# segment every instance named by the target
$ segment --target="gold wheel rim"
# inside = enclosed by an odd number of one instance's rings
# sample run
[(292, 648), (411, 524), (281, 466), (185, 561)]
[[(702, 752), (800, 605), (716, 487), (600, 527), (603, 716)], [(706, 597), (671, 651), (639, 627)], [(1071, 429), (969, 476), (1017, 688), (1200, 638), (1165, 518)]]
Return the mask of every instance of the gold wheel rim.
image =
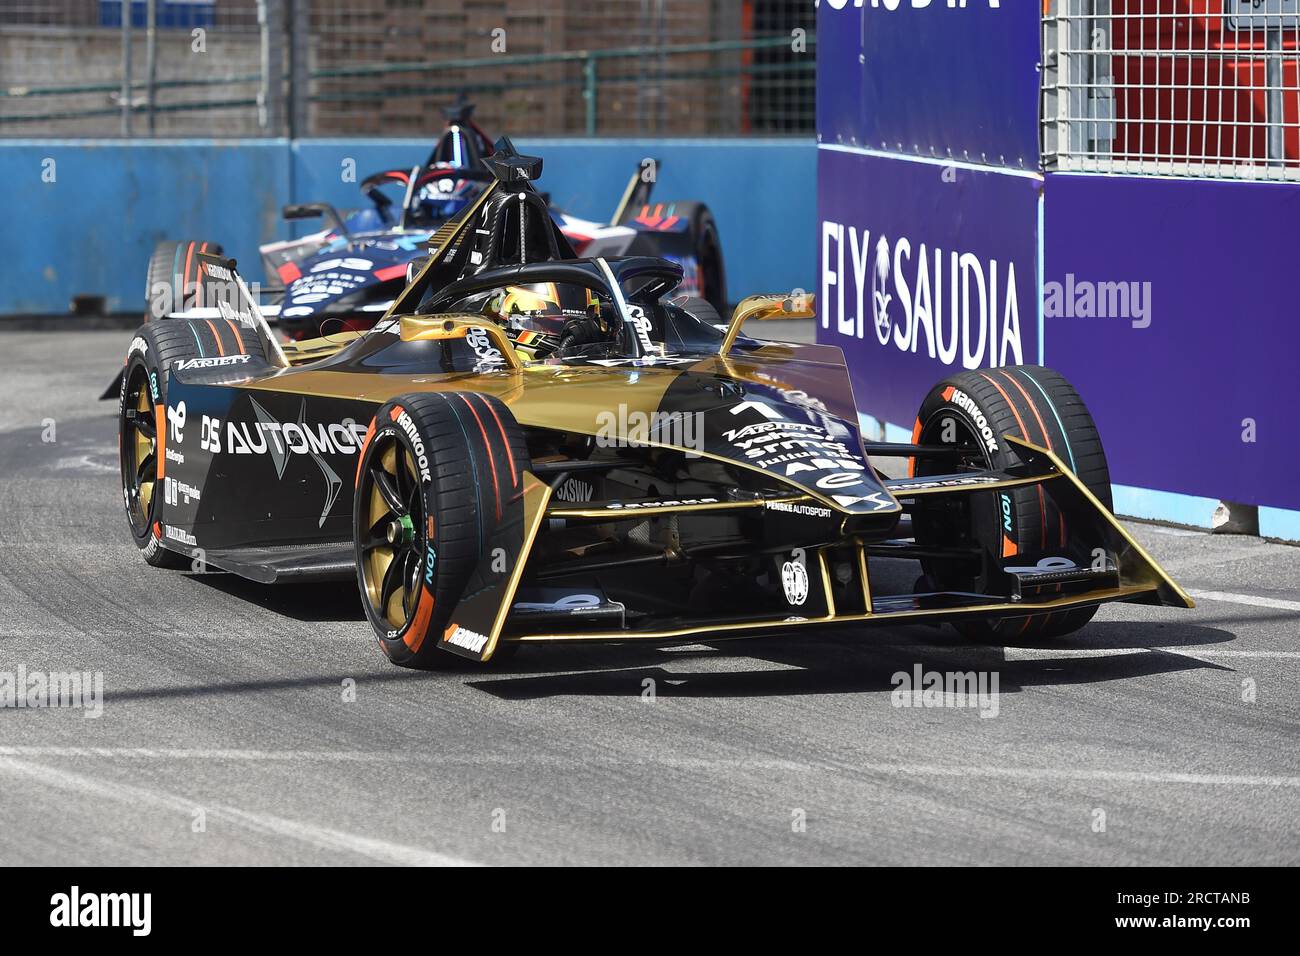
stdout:
[(412, 456), (397, 436), (390, 434), (376, 438), (362, 471), (360, 499), (363, 507), (362, 546), (361, 566), (365, 593), (373, 613), (395, 631), (404, 628), (414, 614), (425, 560), (422, 544), (423, 506)]
[(129, 519), (137, 536), (146, 533), (149, 526), (157, 481), (157, 462), (156, 409), (149, 396), (147, 371), (141, 365), (130, 370), (127, 386), (127, 400), (124, 404), (122, 447), (123, 461), (123, 483), (127, 493), (127, 506)]

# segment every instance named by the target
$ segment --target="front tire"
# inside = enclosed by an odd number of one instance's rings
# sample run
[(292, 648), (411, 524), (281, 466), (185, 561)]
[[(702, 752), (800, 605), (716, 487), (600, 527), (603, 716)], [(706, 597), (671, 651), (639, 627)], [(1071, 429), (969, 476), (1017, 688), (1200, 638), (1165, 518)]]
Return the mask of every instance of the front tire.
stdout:
[(381, 407), (371, 424), (360, 460), (354, 494), (354, 538), (358, 579), (364, 610), (384, 653), (395, 665), (419, 669), (437, 669), (453, 666), (462, 659), (439, 648), (439, 642), (497, 523), (506, 512), (507, 501), (522, 488), (523, 474), (531, 465), (524, 436), (507, 407), (495, 397), (466, 392), (401, 395)]
[[(978, 469), (1002, 470), (1019, 460), (1002, 436), (1010, 433), (1054, 452), (1109, 510), (1112, 503), (1110, 479), (1105, 453), (1094, 422), (1078, 393), (1058, 372), (1038, 365), (967, 371), (936, 384), (921, 405), (912, 439), (918, 444), (960, 444), (966, 453), (966, 461)], [(1001, 491), (931, 498), (913, 510), (913, 524), (918, 545), (940, 547), (958, 542), (972, 545), (999, 559), (1056, 551), (1064, 555), (1069, 549), (1069, 522), (1040, 484)], [(960, 620), (953, 625), (968, 638), (1000, 643), (1057, 637), (1074, 632), (1092, 620), (1095, 606), (1012, 618)], [(991, 593), (986, 564), (973, 560), (930, 559), (922, 562), (928, 584), (938, 590)], [(915, 466), (913, 473), (919, 477), (952, 470), (949, 462)]]

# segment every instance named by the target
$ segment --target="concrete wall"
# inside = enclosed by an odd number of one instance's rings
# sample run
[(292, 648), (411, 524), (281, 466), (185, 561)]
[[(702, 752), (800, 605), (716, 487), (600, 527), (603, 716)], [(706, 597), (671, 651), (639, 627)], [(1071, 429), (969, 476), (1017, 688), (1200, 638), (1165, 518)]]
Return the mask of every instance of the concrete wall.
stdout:
[[(102, 294), (114, 312), (142, 308), (146, 263), (155, 242), (169, 238), (213, 239), (242, 262), (250, 279), (261, 279), (257, 244), (292, 234), (278, 214), (283, 203), (325, 199), (343, 207), (360, 204), (356, 183), (344, 181), (344, 162), (354, 160), (357, 180), (377, 170), (421, 163), (431, 146), (427, 140), (163, 140), (136, 143), (106, 140), (13, 141), (0, 145), (0, 204), (7, 226), (0, 234), (0, 260), (7, 275), (0, 285), (0, 313), (62, 313), (74, 293)], [(636, 164), (647, 155), (663, 162), (655, 196), (665, 199), (703, 198), (713, 210), (722, 236), (733, 300), (757, 291), (812, 290), (815, 278), (815, 144), (809, 140), (520, 140), (517, 147), (547, 160), (540, 186), (573, 215), (607, 219)]]

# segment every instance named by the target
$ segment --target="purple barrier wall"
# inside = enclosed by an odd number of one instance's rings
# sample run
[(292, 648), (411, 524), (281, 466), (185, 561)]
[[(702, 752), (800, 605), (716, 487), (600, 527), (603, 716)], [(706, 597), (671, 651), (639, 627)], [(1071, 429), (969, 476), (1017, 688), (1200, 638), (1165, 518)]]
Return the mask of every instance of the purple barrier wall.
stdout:
[(925, 392), (944, 376), (964, 369), (1036, 362), (1039, 354), (1037, 294), (1037, 211), (1041, 182), (1038, 178), (884, 158), (822, 148), (819, 152), (819, 342), (842, 346), (848, 359), (860, 410), (881, 420), (909, 428)]
[(822, 142), (865, 147), (902, 154), (953, 159), (1030, 170), (1039, 164), (1038, 97), (1039, 26), (1037, 4), (1028, 0), (966, 0), (958, 7), (945, 0), (822, 0), (818, 8), (818, 133)]
[(1218, 499), (1259, 505), (1262, 532), (1300, 540), (1300, 488), (1292, 477), (1300, 452), (1300, 421), (1288, 411), (1286, 387), (1300, 378), (1300, 321), (1294, 319), (1290, 251), (1282, 226), (1300, 206), (1300, 186), (1053, 174), (1045, 180), (1039, 171), (1040, 4), (1006, 0), (821, 0), (818, 15), (818, 167), (819, 341), (844, 348), (862, 413), (907, 430), (924, 393), (943, 376), (966, 367), (1045, 361), (1071, 378), (1094, 411), (1109, 453), (1119, 503), (1132, 514), (1206, 525)]
[[(1045, 213), (1046, 361), (1071, 379), (1086, 399), (1104, 436), (1115, 483), (1288, 509), (1300, 509), (1300, 486), (1295, 476), (1300, 457), (1300, 421), (1286, 398), (1300, 380), (1300, 326), (1294, 297), (1295, 255), (1284, 227), (1300, 215), (1300, 185), (1168, 180), (1053, 174), (1047, 179)], [(1121, 283), (1128, 288), (1129, 309), (1116, 309)], [(1255, 442), (1242, 441), (1250, 424), (1255, 422)]]
[(886, 423), (910, 428), (921, 399), (933, 384), (953, 371), (1038, 359), (1037, 265), (1039, 28), (1036, 5), (973, 0), (959, 7), (942, 0), (823, 0), (818, 8), (819, 272), (819, 341), (845, 349), (861, 411)]

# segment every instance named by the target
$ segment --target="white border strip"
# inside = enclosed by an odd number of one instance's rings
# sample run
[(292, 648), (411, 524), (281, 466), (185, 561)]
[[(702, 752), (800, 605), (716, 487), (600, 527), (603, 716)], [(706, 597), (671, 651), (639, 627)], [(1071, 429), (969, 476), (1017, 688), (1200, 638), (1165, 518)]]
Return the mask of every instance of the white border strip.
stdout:
[(1279, 599), (1260, 596), (1218, 591), (1189, 589), (1187, 593), (1198, 600), (1232, 603), (1248, 606), (1292, 611), (1300, 614), (1300, 602)]
[(1041, 183), (1045, 178), (1043, 173), (1030, 170), (1023, 170), (1000, 166), (986, 165), (948, 158), (919, 156), (885, 151), (862, 147), (830, 143), (819, 143), (817, 149), (876, 158), (904, 161), (946, 168), (953, 168), (982, 173), (1005, 175), (1034, 180)]

